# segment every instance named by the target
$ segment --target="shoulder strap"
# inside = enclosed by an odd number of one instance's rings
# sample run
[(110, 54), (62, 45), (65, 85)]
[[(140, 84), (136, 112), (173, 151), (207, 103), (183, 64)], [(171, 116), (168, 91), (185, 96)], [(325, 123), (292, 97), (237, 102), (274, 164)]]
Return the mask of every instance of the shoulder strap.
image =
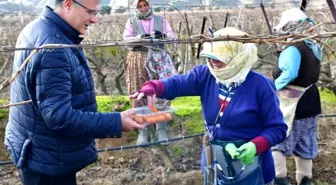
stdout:
[(130, 18), (131, 23), (133, 26), (134, 32), (137, 34), (135, 35), (145, 34), (144, 28), (143, 27), (139, 19), (134, 16)]
[(162, 27), (163, 29), (163, 18), (162, 16), (154, 15), (154, 23), (153, 30), (157, 30), (163, 32)]

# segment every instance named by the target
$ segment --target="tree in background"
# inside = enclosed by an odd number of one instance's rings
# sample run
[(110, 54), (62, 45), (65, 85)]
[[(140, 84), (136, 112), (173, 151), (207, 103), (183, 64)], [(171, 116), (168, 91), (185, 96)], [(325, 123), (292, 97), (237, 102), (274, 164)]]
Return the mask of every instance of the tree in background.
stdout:
[(153, 8), (154, 12), (160, 12), (161, 11), (161, 7), (157, 7)]
[(123, 13), (128, 9), (126, 7), (122, 6), (121, 6), (115, 10), (115, 13)]
[(175, 9), (174, 8), (169, 6), (170, 7), (167, 7), (166, 11), (171, 12), (175, 11)]
[(100, 10), (100, 14), (105, 15), (107, 14), (108, 16), (111, 12), (112, 8), (111, 7), (107, 5), (103, 5)]

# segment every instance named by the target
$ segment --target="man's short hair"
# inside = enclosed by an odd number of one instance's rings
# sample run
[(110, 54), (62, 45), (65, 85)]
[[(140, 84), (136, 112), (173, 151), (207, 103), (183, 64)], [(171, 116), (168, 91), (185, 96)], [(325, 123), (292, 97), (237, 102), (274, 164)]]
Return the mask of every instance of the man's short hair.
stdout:
[(55, 0), (55, 6), (60, 6), (64, 0)]
[[(55, 0), (55, 6), (61, 6), (64, 0)], [(77, 0), (77, 2), (81, 2), (81, 0)]]

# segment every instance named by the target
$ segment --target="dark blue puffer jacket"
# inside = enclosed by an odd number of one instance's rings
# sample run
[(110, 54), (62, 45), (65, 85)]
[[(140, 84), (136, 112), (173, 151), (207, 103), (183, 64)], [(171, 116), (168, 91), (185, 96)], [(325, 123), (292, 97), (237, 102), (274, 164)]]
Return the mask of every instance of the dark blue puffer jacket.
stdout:
[[(19, 168), (49, 175), (62, 175), (76, 172), (97, 160), (97, 153), (94, 138), (121, 137), (121, 117), (119, 113), (98, 113), (96, 104), (95, 93), (92, 75), (82, 49), (68, 48), (64, 49), (43, 49), (36, 54), (13, 83), (11, 87), (10, 103), (15, 103), (32, 99), (32, 103), (9, 108), (9, 121), (6, 128), (5, 144), (15, 164)], [(46, 6), (41, 17), (27, 25), (19, 36), (16, 47), (37, 47), (47, 44), (79, 44), (82, 40), (79, 36), (79, 32), (75, 30), (50, 8)], [(17, 70), (32, 51), (15, 51), (13, 71)]]

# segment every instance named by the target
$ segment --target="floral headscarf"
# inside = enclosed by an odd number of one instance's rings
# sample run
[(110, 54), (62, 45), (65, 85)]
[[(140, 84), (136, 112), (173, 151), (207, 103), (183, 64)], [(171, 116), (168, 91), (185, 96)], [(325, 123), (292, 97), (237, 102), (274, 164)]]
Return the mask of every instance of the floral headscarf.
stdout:
[(309, 29), (312, 25), (316, 25), (315, 24), (311, 19), (310, 20), (304, 12), (297, 8), (292, 8), (282, 12), (281, 18), (279, 24), (274, 27), (274, 31), (278, 33), (303, 33)]

